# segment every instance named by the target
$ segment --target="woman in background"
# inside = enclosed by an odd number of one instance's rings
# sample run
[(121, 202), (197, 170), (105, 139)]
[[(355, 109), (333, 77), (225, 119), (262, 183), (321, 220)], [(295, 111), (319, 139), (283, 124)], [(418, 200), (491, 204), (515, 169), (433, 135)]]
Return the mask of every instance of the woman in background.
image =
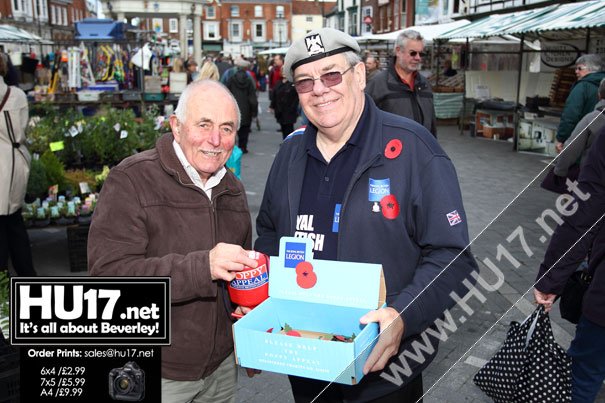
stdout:
[(29, 177), (31, 158), (26, 146), (25, 128), (28, 122), (28, 103), (25, 93), (17, 87), (8, 86), (3, 79), (7, 72), (7, 60), (0, 54), (0, 270), (8, 270), (9, 255), (13, 267), (18, 276), (36, 276), (33, 266), (29, 237), (22, 218), (21, 211), (25, 196)]
[(215, 81), (219, 81), (220, 77), (219, 75), (219, 71), (217, 66), (214, 62), (210, 61), (205, 61), (202, 66), (200, 70), (198, 75), (197, 80), (207, 79), (211, 79)]

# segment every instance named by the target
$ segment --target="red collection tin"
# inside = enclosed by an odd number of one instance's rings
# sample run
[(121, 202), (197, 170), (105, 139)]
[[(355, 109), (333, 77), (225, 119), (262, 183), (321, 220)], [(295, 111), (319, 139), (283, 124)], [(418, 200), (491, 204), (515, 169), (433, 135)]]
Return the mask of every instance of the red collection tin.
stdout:
[(269, 264), (269, 260), (268, 256), (259, 252), (251, 251), (251, 257), (257, 261), (257, 268), (246, 267), (241, 271), (236, 273), (236, 277), (228, 285), (229, 296), (232, 302), (240, 306), (252, 308), (258, 305), (268, 298)]

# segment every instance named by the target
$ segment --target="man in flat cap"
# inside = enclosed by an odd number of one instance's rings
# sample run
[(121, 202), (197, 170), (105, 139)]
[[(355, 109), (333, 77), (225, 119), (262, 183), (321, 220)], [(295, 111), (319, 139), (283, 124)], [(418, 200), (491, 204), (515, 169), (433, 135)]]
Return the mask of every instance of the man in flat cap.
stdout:
[[(387, 286), (387, 307), (372, 311), (360, 318), (361, 325), (378, 321), (382, 334), (363, 367), (367, 375), (355, 386), (333, 384), (322, 392), (327, 383), (299, 377), (289, 376), (296, 402), (310, 401), (321, 393), (318, 401), (416, 402), (423, 394), (421, 372), (434, 357), (436, 351), (420, 360), (403, 364), (412, 369), (410, 375), (392, 374), (389, 365), (402, 365), (406, 348), (413, 352), (412, 343), (455, 303), (448, 295), (453, 291), (460, 295), (467, 291), (462, 282), (477, 266), (469, 250), (466, 220), (457, 178), (452, 163), (428, 130), (414, 121), (379, 110), (370, 97), (365, 95), (366, 74), (356, 41), (343, 32), (328, 28), (322, 28), (293, 43), (285, 57), (284, 72), (297, 90), (302, 108), (310, 121), (305, 130), (296, 131), (283, 142), (271, 168), (257, 222), (258, 237), (254, 249), (277, 256), (280, 237), (294, 235), (314, 239), (314, 259), (377, 263), (382, 265)], [(438, 341), (430, 337), (431, 348), (436, 347)]]

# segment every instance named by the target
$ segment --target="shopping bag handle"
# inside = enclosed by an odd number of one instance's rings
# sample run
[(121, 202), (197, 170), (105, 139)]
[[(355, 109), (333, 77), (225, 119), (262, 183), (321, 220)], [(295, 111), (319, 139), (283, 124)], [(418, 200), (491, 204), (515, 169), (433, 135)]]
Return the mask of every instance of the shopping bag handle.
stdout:
[(534, 313), (526, 318), (523, 323), (524, 323), (533, 316), (535, 316), (529, 329), (526, 337), (525, 348), (526, 350), (535, 330), (537, 323), (538, 320), (543, 313), (544, 315), (544, 309), (543, 305), (538, 305), (538, 306)]

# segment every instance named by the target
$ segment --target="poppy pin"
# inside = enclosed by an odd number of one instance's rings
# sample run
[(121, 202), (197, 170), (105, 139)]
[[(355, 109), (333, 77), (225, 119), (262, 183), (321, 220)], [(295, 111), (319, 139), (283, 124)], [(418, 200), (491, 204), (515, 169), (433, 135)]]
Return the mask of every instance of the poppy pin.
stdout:
[(295, 268), (296, 274), (296, 281), (299, 287), (306, 289), (312, 288), (316, 284), (317, 280), (317, 275), (313, 271), (313, 267), (311, 263), (306, 261), (298, 263)]
[(398, 139), (391, 139), (387, 144), (384, 153), (387, 159), (394, 159), (396, 158), (401, 154), (403, 146), (402, 142)]
[(387, 195), (382, 198), (380, 202), (381, 210), (382, 213), (385, 218), (393, 220), (399, 215), (400, 209), (399, 204), (394, 195)]

